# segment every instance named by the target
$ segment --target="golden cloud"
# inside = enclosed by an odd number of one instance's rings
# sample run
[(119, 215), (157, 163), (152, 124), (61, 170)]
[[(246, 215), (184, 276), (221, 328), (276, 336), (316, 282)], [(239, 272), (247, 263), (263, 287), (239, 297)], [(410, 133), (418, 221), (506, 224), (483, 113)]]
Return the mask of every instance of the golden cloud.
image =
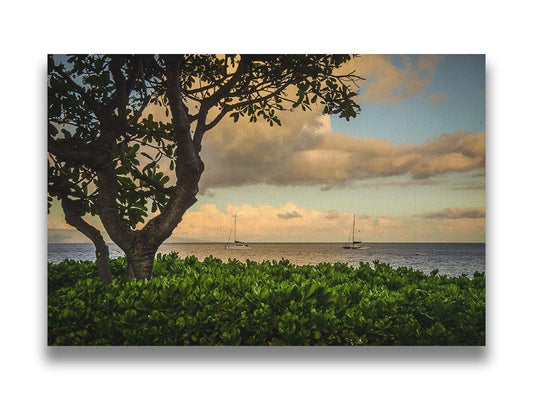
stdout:
[[(353, 214), (330, 210), (326, 212), (297, 206), (291, 202), (277, 206), (262, 204), (255, 206), (244, 204), (238, 206), (230, 204), (223, 212), (212, 204), (205, 204), (197, 211), (188, 211), (169, 241), (205, 241), (222, 242), (226, 241), (233, 225), (233, 216), (237, 213), (237, 240), (253, 242), (291, 242), (304, 241), (327, 242), (346, 242), (351, 234)], [(426, 218), (401, 218), (382, 216), (356, 215), (356, 239), (368, 242), (405, 241), (430, 241), (483, 242), (485, 238), (485, 218), (436, 218), (429, 223)], [(280, 218), (279, 215), (296, 215), (300, 216), (295, 218)]]
[[(276, 206), (261, 204), (254, 206), (247, 204), (235, 205), (229, 204), (223, 212), (215, 204), (204, 204), (196, 211), (187, 211), (168, 242), (196, 242), (200, 241), (225, 242), (233, 225), (233, 217), (236, 213), (238, 217), (237, 230), (237, 239), (246, 241), (289, 242), (303, 241), (326, 242), (346, 242), (351, 234), (353, 214), (330, 210), (325, 212), (304, 207), (288, 202), (282, 205)], [(382, 216), (356, 215), (356, 238), (368, 242), (420, 241), (425, 242), (485, 242), (485, 227), (484, 208), (476, 209), (447, 209), (439, 212), (423, 214), (427, 217), (401, 218)], [(58, 228), (49, 220), (48, 237), (49, 243), (83, 243), (90, 242), (84, 235), (73, 229)], [(110, 242), (109, 237), (103, 231), (106, 241)], [(290, 219), (279, 216), (298, 216)]]
[(316, 110), (308, 113), (290, 113), (292, 118), (285, 114), (282, 126), (274, 129), (261, 121), (256, 123), (223, 121), (213, 133), (206, 136), (203, 155), (206, 162), (206, 169), (200, 183), (201, 189), (220, 187), (233, 187), (251, 184), (294, 185), (321, 185), (328, 188), (345, 185), (355, 180), (386, 177), (409, 176), (423, 184), (428, 184), (428, 178), (451, 172), (464, 172), (483, 169), (485, 165), (485, 134), (460, 131), (442, 135), (422, 145), (403, 144), (395, 145), (386, 140), (374, 138), (358, 138), (331, 131), (330, 117), (322, 115)]
[(437, 66), (444, 60), (445, 56), (439, 55), (421, 55), (414, 59), (406, 55), (400, 56), (378, 55), (362, 55), (352, 61), (341, 70), (356, 69), (356, 73), (366, 80), (359, 83), (361, 90), (360, 102), (374, 102), (380, 104), (396, 104), (409, 97), (421, 95), (432, 80)]

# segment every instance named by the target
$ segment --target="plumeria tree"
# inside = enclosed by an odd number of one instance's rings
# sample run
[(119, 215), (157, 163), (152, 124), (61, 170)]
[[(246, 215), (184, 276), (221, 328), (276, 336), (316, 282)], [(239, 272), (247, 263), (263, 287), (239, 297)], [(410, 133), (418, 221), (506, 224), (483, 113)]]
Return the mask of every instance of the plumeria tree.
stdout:
[[(126, 254), (128, 265), (127, 278), (150, 278), (156, 251), (179, 224), (185, 212), (195, 203), (204, 164), (200, 156), (204, 134), (214, 129), (223, 118), (240, 119), (247, 118), (251, 123), (263, 118), (272, 126), (281, 125), (282, 111), (297, 109), (309, 110), (315, 105), (320, 106), (325, 114), (335, 114), (347, 119), (356, 117), (361, 108), (355, 101), (358, 92), (356, 72), (339, 73), (340, 69), (355, 56), (343, 55), (75, 55), (71, 56), (48, 56), (48, 181), (49, 205), (53, 198), (59, 200), (68, 223), (87, 236), (95, 244), (98, 272), (106, 284), (112, 279), (108, 263), (109, 252), (101, 232), (87, 221), (86, 214), (97, 215), (108, 235)], [(148, 111), (154, 107), (162, 108), (168, 118), (157, 121)], [(170, 164), (168, 169), (158, 168), (164, 160)]]

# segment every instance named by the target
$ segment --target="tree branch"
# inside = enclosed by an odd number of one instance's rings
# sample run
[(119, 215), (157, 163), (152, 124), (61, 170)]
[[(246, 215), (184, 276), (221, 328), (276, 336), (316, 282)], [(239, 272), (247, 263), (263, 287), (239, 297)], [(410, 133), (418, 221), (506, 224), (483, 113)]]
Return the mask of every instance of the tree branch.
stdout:
[(236, 70), (234, 74), (228, 82), (222, 86), (214, 93), (206, 99), (203, 102), (200, 107), (199, 113), (198, 123), (201, 129), (205, 126), (205, 120), (210, 109), (214, 106), (221, 100), (227, 96), (242, 76), (249, 68), (249, 60), (247, 56), (243, 55)]
[[(178, 68), (183, 59), (175, 56), (166, 56), (165, 61), (167, 68), (167, 94), (172, 115), (172, 121), (174, 128), (174, 132), (178, 146), (178, 152), (181, 157), (184, 167), (194, 170), (203, 169), (203, 164), (198, 154), (195, 150), (190, 133), (190, 126), (189, 117), (180, 95), (179, 72)], [(176, 167), (176, 175), (181, 172)], [(177, 176), (178, 179), (183, 177)]]
[(147, 105), (148, 105), (152, 97), (148, 95), (144, 100), (141, 106), (127, 122), (126, 127), (130, 126), (138, 121)]
[(161, 193), (168, 195), (171, 195), (173, 191), (173, 187), (166, 187), (162, 186), (157, 182), (151, 178), (139, 172), (135, 169), (131, 170), (132, 175), (145, 182), (152, 186), (153, 188)]
[(65, 221), (89, 238), (92, 241), (96, 248), (96, 264), (100, 278), (102, 279), (105, 285), (107, 285), (112, 281), (113, 277), (108, 263), (109, 253), (108, 247), (103, 238), (99, 230), (85, 221), (82, 217), (80, 208), (76, 201), (70, 200), (65, 194), (61, 198), (61, 203), (65, 216)]
[(97, 142), (87, 143), (89, 144), (82, 143), (74, 139), (57, 141), (50, 136), (48, 136), (48, 151), (63, 161), (73, 163), (77, 165), (87, 165), (93, 168), (97, 168), (100, 164), (104, 162), (104, 154), (99, 147)]
[(126, 252), (134, 247), (134, 236), (130, 228), (124, 222), (119, 213), (117, 202), (118, 193), (116, 172), (112, 160), (96, 169), (99, 187), (99, 191), (96, 204), (100, 218), (105, 228), (112, 240)]

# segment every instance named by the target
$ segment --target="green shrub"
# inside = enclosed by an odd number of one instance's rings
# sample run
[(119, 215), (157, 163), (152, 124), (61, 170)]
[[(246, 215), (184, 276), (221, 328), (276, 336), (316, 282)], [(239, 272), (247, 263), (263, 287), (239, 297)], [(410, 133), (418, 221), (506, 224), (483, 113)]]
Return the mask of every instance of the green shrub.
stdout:
[(472, 279), (466, 276), (450, 277), (424, 273), (408, 268), (395, 268), (375, 262), (373, 267), (362, 263), (355, 269), (345, 264), (322, 264), (315, 266), (295, 266), (285, 260), (259, 263), (247, 260), (245, 264), (234, 259), (225, 263), (211, 256), (201, 262), (195, 257), (179, 258), (177, 254), (156, 256), (152, 279), (124, 282), (126, 264), (123, 258), (112, 260), (111, 268), (116, 279), (106, 288), (99, 280), (94, 263), (69, 260), (48, 266), (48, 341), (50, 345), (485, 345), (485, 273), (476, 273)]

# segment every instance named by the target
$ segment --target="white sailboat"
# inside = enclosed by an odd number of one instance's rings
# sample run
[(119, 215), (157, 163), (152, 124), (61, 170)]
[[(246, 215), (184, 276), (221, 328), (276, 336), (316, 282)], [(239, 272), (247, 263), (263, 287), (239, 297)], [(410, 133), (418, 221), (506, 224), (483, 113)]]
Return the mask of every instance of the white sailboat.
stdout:
[(343, 246), (343, 249), (352, 249), (365, 250), (370, 248), (367, 246), (363, 246), (361, 241), (355, 241), (355, 215), (354, 213), (353, 220), (352, 231), (349, 242), (350, 243), (345, 246)]
[[(225, 246), (225, 249), (238, 250), (250, 249), (249, 245), (241, 241), (236, 240), (236, 213), (234, 216), (234, 227), (230, 233), (229, 238), (228, 236), (228, 241)], [(229, 241), (233, 232), (234, 234), (234, 242), (232, 243)]]

